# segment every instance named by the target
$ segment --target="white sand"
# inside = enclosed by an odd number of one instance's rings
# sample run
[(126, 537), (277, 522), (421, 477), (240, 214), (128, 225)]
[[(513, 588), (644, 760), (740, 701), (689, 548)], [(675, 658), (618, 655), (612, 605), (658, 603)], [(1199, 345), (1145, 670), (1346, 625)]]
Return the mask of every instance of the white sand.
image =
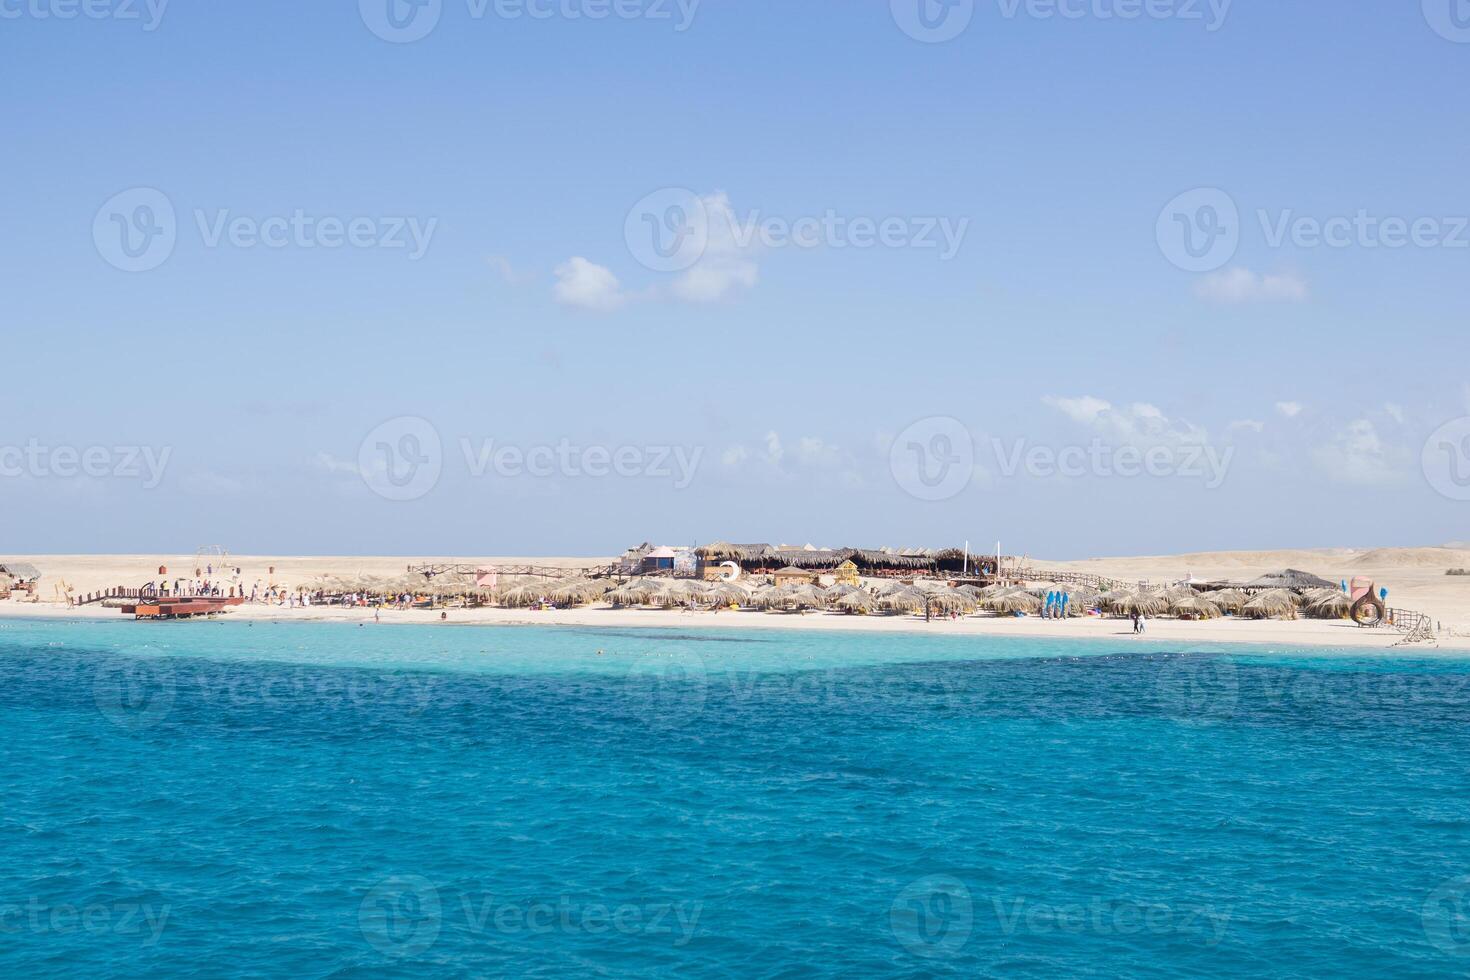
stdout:
[[(1439, 649), (1470, 650), (1470, 577), (1445, 576), (1447, 567), (1470, 567), (1470, 551), (1418, 548), (1400, 549), (1250, 552), (1068, 561), (1033, 560), (1035, 567), (1093, 572), (1127, 580), (1176, 581), (1192, 573), (1197, 580), (1221, 577), (1245, 579), (1286, 567), (1300, 568), (1333, 581), (1365, 574), (1390, 590), (1390, 604), (1423, 612), (1441, 622)], [(925, 623), (921, 617), (857, 617), (831, 613), (787, 614), (624, 610), (596, 607), (546, 612), (492, 608), (448, 611), (447, 625), (550, 625), (620, 627), (690, 627), (854, 630), (1008, 636), (1131, 638), (1131, 628), (1125, 621), (1087, 618), (1059, 622), (1030, 618), (974, 617)], [(62, 578), (80, 594), (123, 585), (136, 587), (156, 578), (159, 565), (168, 566), (169, 578), (193, 576), (193, 556), (13, 556), (4, 557), (32, 562), (43, 571), (39, 602), (0, 601), (0, 615), (120, 619), (121, 613), (97, 605), (74, 610), (52, 600), (56, 581)], [(1148, 638), (1188, 644), (1247, 643), (1274, 646), (1323, 646), (1388, 649), (1402, 638), (1395, 630), (1364, 630), (1344, 621), (1258, 621), (1230, 619), (1201, 623), (1156, 619), (1149, 622)], [(247, 585), (259, 580), (289, 587), (307, 584), (321, 574), (402, 576), (410, 561), (404, 558), (231, 556), (228, 564), (241, 567)], [(227, 613), (229, 619), (374, 622), (372, 610), (327, 607), (295, 608), (249, 604)], [(532, 564), (569, 568), (607, 563), (608, 559), (500, 557), (425, 560), (501, 565)], [(383, 610), (381, 623), (441, 623), (439, 611)], [(1431, 648), (1418, 643), (1399, 650), (1420, 653)]]

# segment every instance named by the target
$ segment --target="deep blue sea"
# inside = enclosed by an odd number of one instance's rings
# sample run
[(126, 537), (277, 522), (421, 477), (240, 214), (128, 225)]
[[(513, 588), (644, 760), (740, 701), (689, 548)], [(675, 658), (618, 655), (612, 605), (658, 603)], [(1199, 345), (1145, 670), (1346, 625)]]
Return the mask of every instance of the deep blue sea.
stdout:
[(827, 633), (176, 623), (0, 622), (0, 975), (118, 977), (640, 976), (717, 977), (900, 976), (1437, 977), (1470, 973), (1470, 661), (1413, 651), (1394, 659), (1326, 652), (1170, 648), (1125, 637), (1106, 643)]

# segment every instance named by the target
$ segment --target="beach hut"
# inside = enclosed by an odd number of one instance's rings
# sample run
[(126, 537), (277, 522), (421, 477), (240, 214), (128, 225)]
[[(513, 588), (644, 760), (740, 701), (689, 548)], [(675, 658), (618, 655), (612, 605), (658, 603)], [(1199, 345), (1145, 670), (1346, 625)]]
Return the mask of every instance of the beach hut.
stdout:
[(652, 574), (660, 572), (670, 573), (674, 571), (677, 555), (675, 549), (668, 547), (659, 547), (650, 551), (641, 558), (640, 569), (644, 574)]
[(776, 571), (773, 576), (774, 581), (777, 586), (788, 585), (813, 584), (815, 577), (811, 572), (805, 569), (793, 566), (787, 566)]
[(861, 584), (857, 565), (849, 557), (837, 565), (833, 572), (833, 576), (836, 584), (856, 588)]
[(1303, 590), (1310, 588), (1336, 588), (1337, 584), (1305, 571), (1287, 568), (1280, 571), (1267, 574), (1245, 583), (1250, 588), (1262, 588)]

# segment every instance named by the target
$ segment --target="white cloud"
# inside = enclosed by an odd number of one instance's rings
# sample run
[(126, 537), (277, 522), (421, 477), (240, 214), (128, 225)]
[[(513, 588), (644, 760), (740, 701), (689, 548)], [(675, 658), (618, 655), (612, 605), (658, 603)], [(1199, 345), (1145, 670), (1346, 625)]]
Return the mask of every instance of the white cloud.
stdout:
[(1140, 446), (1190, 444), (1205, 444), (1208, 440), (1205, 430), (1186, 421), (1171, 419), (1157, 407), (1148, 403), (1136, 402), (1124, 407), (1118, 407), (1103, 399), (1088, 395), (1077, 397), (1044, 396), (1043, 402), (1078, 423), (1094, 430), (1120, 444)]
[(1406, 421), (1406, 414), (1403, 407), (1395, 403), (1390, 403), (1384, 404), (1384, 410), (1387, 415), (1397, 423), (1402, 424)]
[(1232, 305), (1259, 302), (1301, 302), (1308, 297), (1309, 290), (1306, 282), (1293, 273), (1261, 275), (1244, 268), (1236, 267), (1208, 275), (1196, 283), (1195, 292), (1199, 298), (1212, 302)]
[(758, 250), (753, 240), (745, 241), (746, 236), (740, 232), (740, 220), (735, 213), (727, 194), (718, 192), (701, 198), (707, 225), (707, 244), (699, 260), (676, 279), (669, 290), (672, 295), (687, 302), (706, 303), (723, 301), (737, 291), (754, 287), (759, 279), (759, 269), (755, 259)]
[(1357, 419), (1335, 433), (1330, 442), (1313, 450), (1312, 457), (1315, 463), (1333, 479), (1350, 484), (1378, 484), (1396, 481), (1402, 477), (1410, 460), (1410, 453), (1403, 448), (1390, 446), (1382, 440), (1372, 422), (1367, 419)]
[(1303, 407), (1302, 403), (1291, 401), (1283, 401), (1275, 403), (1275, 408), (1278, 413), (1287, 418), (1294, 418), (1301, 414)]
[(609, 312), (624, 306), (627, 298), (617, 277), (607, 268), (593, 263), (582, 257), (573, 257), (554, 270), (557, 280), (553, 292), (555, 300), (562, 305), (595, 312)]

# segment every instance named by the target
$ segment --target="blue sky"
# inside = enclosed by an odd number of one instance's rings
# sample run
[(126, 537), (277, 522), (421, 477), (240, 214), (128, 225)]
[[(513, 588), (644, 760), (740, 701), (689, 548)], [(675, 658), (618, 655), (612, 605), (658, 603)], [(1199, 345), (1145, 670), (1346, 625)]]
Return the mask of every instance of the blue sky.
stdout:
[[(5, 177), (0, 194), (6, 405), (0, 436), (0, 550), (178, 552), (218, 543), (237, 553), (605, 554), (637, 541), (759, 540), (897, 546), (1003, 539), (1007, 549), (1060, 557), (1202, 549), (1435, 543), (1464, 537), (1470, 463), (1465, 330), (1470, 278), (1464, 89), (1470, 74), (1470, 35), (1447, 0), (1392, 4), (1091, 0), (1032, 0), (809, 2), (630, 0), (450, 0), (394, 13), (420, 40), (388, 40), (387, 1), (223, 4), (95, 0), (87, 18), (65, 0), (0, 0)], [(649, 220), (696, 246), (659, 269)], [(815, 230), (811, 248), (787, 241), (790, 227)], [(955, 37), (924, 41), (922, 23)]]

